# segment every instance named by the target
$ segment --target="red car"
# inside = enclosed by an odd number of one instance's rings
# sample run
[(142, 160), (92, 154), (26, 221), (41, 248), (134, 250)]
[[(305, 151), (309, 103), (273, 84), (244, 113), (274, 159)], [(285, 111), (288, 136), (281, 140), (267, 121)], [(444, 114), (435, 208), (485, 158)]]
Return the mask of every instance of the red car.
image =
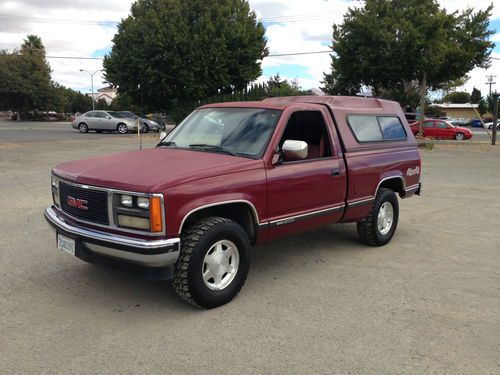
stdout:
[[(453, 139), (461, 141), (465, 139), (469, 139), (472, 137), (472, 133), (469, 129), (452, 125), (452, 124), (444, 120), (432, 119), (426, 119), (423, 124), (423, 136), (428, 137), (446, 139)], [(420, 120), (411, 124), (410, 123), (410, 127), (414, 135), (418, 135)]]

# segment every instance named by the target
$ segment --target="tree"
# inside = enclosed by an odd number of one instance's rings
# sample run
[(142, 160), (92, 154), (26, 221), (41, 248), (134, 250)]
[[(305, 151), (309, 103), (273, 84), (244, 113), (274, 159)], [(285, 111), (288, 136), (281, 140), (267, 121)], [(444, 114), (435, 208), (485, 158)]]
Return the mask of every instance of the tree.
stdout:
[(296, 80), (290, 82), (286, 79), (281, 79), (280, 75), (276, 74), (275, 76), (271, 76), (266, 83), (266, 96), (270, 97), (289, 96), (306, 95), (311, 94), (307, 91), (302, 90)]
[(41, 40), (37, 35), (28, 35), (20, 49), (10, 53), (3, 51), (0, 52), (0, 89), (0, 107), (6, 109), (13, 109), (17, 111), (17, 116), (18, 122), (21, 118), (21, 111), (28, 110), (45, 109), (47, 105), (49, 97), (54, 93), (51, 78), (51, 71), (45, 57), (45, 49)]
[(113, 39), (114, 44), (111, 53), (105, 57), (104, 66), (106, 79), (119, 88), (119, 94), (129, 95), (135, 103), (143, 103), (146, 109), (168, 111), (179, 105), (184, 106), (188, 103), (220, 93), (227, 93), (237, 89), (243, 89), (252, 81), (261, 75), (260, 61), (269, 54), (264, 36), (265, 31), (262, 23), (257, 21), (255, 13), (251, 11), (247, 0), (221, 0), (217, 1), (195, 0), (186, 1), (172, 0), (138, 0), (131, 6), (131, 15), (119, 24), (117, 33)]
[(473, 104), (478, 104), (480, 101), (482, 97), (481, 92), (480, 90), (474, 87), (473, 88), (473, 89), (470, 96), (470, 102)]
[(456, 91), (448, 94), (443, 98), (443, 102), (446, 103), (455, 103), (459, 104), (470, 103), (471, 101), (471, 96), (469, 93), (465, 92)]
[(461, 13), (456, 12), (448, 14), (445, 9), (441, 9), (436, 0), (366, 0), (363, 8), (350, 8), (340, 25), (333, 25), (332, 64), (332, 71), (324, 76), (324, 91), (333, 94), (356, 94), (362, 86), (371, 86), (376, 94), (383, 90), (396, 89), (403, 93), (409, 93), (414, 82), (418, 85), (421, 107), (423, 114), (428, 89), (439, 89), (449, 82), (462, 78), (475, 67), (488, 67), (493, 43), (488, 40), (492, 33), (488, 28), (492, 5), (486, 9), (475, 12), (470, 8)]

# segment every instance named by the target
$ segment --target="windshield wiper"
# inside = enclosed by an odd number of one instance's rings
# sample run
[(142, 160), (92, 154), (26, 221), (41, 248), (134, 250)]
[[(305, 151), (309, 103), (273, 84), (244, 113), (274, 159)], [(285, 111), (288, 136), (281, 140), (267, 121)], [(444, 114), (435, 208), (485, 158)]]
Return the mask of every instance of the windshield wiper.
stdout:
[(234, 156), (240, 156), (235, 153), (224, 147), (216, 145), (206, 144), (190, 144), (189, 147), (192, 148), (198, 148), (211, 150), (222, 153), (228, 154)]
[(159, 143), (155, 146), (158, 147), (167, 147), (172, 146), (177, 147), (176, 143), (172, 141), (168, 141), (164, 142), (163, 141)]

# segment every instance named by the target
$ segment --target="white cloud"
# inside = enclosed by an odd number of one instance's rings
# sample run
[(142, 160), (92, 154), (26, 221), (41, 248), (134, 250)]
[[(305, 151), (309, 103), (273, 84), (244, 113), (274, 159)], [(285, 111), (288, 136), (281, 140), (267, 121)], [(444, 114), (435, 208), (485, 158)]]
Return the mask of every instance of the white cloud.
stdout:
[[(19, 46), (27, 34), (32, 33), (41, 36), (49, 56), (74, 56), (91, 57), (94, 51), (111, 47), (116, 27), (102, 26), (102, 22), (119, 21), (128, 15), (133, 0), (8, 0), (0, 3), (0, 15), (12, 15), (25, 18), (10, 21), (0, 18), (0, 49), (12, 49)], [(328, 50), (331, 43), (332, 24), (342, 22), (343, 15), (349, 6), (360, 6), (360, 1), (335, 0), (249, 0), (251, 7), (266, 23), (268, 44), (271, 54), (277, 54)], [(263, 67), (279, 69), (290, 64), (303, 67), (304, 74), (296, 77), (288, 77), (282, 73), (283, 78), (297, 79), (304, 88), (319, 87), (324, 73), (330, 70), (330, 55), (326, 53), (322, 54), (275, 57), (269, 57), (263, 60)], [(49, 59), (53, 73), (53, 80), (76, 89), (90, 90), (90, 80), (87, 74), (81, 73), (79, 69), (94, 71), (102, 68), (102, 62), (98, 60), (63, 60)], [(484, 10), (492, 0), (440, 0), (440, 4), (450, 11), (463, 10), (468, 6)], [(464, 86), (469, 90), (473, 85), (483, 90), (486, 74), (496, 74), (500, 81), (499, 60), (494, 61), (488, 72), (478, 69), (471, 72), (471, 80)], [(99, 87), (103, 86), (102, 80), (97, 72), (93, 85)], [(492, 19), (500, 19), (500, 7), (495, 7)], [(500, 34), (496, 34), (492, 40), (500, 43)], [(34, 19), (42, 22), (30, 22)]]

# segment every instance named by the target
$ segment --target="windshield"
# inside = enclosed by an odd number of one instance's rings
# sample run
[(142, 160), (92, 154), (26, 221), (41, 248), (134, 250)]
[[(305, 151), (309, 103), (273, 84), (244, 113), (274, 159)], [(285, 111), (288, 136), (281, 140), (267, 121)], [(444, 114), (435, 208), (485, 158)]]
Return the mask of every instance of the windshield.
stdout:
[(125, 118), (124, 116), (117, 112), (109, 111), (111, 112), (106, 112), (110, 115), (115, 118)]
[(254, 158), (259, 158), (263, 154), (280, 116), (282, 111), (277, 110), (250, 108), (208, 108), (196, 110), (189, 116), (171, 133), (164, 139), (160, 145), (174, 147), (195, 149), (210, 152), (221, 152)]

